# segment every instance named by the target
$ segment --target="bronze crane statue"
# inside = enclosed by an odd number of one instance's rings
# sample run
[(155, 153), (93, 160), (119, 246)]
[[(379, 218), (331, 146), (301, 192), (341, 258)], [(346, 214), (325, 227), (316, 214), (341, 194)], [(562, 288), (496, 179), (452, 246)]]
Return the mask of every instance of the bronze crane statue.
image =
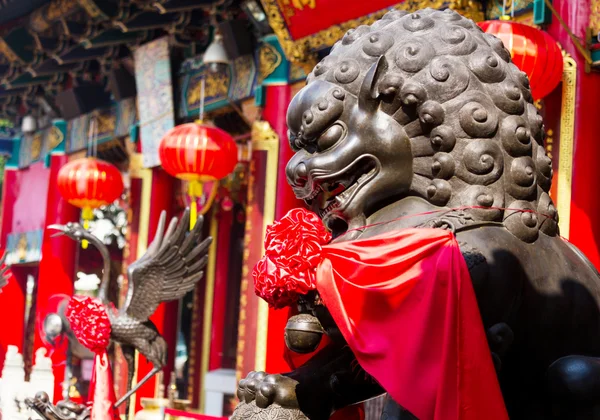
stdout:
[[(190, 210), (186, 209), (181, 221), (173, 217), (165, 233), (166, 212), (162, 212), (156, 234), (145, 254), (128, 267), (128, 282), (129, 286), (125, 305), (115, 314), (112, 310), (107, 310), (111, 324), (111, 339), (120, 344), (128, 366), (128, 392), (114, 405), (117, 407), (127, 400), (141, 386), (161, 370), (167, 364), (167, 343), (149, 318), (161, 303), (179, 299), (194, 288), (203, 275), (203, 270), (208, 260), (207, 254), (212, 238), (201, 239), (202, 235), (203, 217), (199, 218), (191, 232), (188, 233)], [(110, 254), (108, 248), (97, 238), (77, 223), (69, 223), (65, 225), (52, 225), (47, 227), (58, 231), (57, 235), (65, 235), (76, 241), (86, 240), (100, 251), (103, 259), (104, 269), (99, 290), (99, 298), (108, 309), (109, 303), (107, 298), (110, 274)], [(153, 366), (152, 370), (132, 388), (135, 350), (139, 351)]]

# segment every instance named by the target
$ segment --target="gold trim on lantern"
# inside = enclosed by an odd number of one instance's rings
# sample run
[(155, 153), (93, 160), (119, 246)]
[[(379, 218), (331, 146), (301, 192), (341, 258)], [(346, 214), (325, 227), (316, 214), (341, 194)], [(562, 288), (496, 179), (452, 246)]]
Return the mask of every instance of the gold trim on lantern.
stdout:
[(72, 205), (76, 207), (78, 207), (85, 210), (87, 208), (93, 209), (94, 208), (98, 208), (109, 204), (111, 204), (104, 200), (90, 199), (71, 199), (67, 201)]
[(214, 297), (214, 291), (216, 272), (217, 245), (218, 231), (218, 226), (217, 211), (212, 213), (210, 229), (210, 236), (214, 239), (209, 249), (208, 258), (208, 262), (206, 270), (206, 283), (204, 304), (203, 331), (200, 377), (200, 411), (204, 413), (205, 401), (205, 381), (208, 370), (210, 357), (210, 347), (212, 332), (212, 324)]
[(191, 182), (196, 181), (202, 183), (217, 181), (215, 180), (217, 179), (211, 176), (203, 175), (199, 175), (195, 173), (181, 173), (183, 174), (178, 174), (177, 177), (178, 178), (185, 181)]
[(571, 57), (565, 54), (564, 61), (561, 118), (559, 151), (557, 197), (557, 208), (559, 216), (559, 225), (561, 236), (569, 239), (571, 208), (572, 180), (575, 115), (575, 102), (577, 82), (577, 62)]

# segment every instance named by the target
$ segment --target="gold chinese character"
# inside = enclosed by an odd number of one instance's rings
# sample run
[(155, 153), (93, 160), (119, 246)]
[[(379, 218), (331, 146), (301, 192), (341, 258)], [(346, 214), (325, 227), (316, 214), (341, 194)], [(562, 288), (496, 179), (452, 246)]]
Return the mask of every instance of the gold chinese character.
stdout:
[(316, 5), (316, 0), (282, 0), (283, 4), (286, 5), (290, 5), (290, 1), (294, 8), (301, 10), (305, 10), (304, 9), (305, 6), (311, 9), (315, 9)]

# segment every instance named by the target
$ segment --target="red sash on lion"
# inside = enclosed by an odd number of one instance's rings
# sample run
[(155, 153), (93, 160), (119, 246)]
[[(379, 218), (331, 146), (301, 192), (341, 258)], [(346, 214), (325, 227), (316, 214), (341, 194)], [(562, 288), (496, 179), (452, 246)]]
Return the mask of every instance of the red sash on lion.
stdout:
[(254, 274), (256, 292), (274, 307), (281, 307), (293, 300), (293, 290), (303, 293), (316, 288), (362, 367), (381, 384), (396, 402), (422, 420), (507, 420), (508, 416), (497, 379), (469, 273), (455, 237), (451, 232), (439, 229), (408, 229), (391, 232), (371, 238), (325, 245), (330, 239), (317, 218), (305, 210), (296, 209), (271, 227), (266, 238), (266, 255), (256, 267)]

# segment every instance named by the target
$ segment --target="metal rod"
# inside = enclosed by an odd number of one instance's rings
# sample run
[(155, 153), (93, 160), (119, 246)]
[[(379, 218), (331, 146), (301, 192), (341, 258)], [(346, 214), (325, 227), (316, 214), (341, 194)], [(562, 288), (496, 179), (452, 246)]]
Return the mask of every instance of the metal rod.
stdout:
[(205, 96), (205, 78), (204, 76), (201, 80), (201, 84), (200, 89), (201, 89), (200, 96), (200, 110), (199, 119), (200, 123), (203, 123), (204, 116)]
[(88, 156), (92, 156), (92, 150), (93, 126), (93, 121), (90, 121), (90, 124), (88, 128), (87, 150), (87, 152)]
[(97, 145), (98, 135), (98, 129), (99, 123), (98, 125), (97, 117), (95, 117), (94, 120), (94, 128), (93, 147), (93, 155), (96, 159), (97, 155), (97, 149), (98, 143)]
[(579, 40), (573, 33), (553, 6), (550, 0), (545, 0), (545, 3), (552, 13), (558, 20), (561, 25), (567, 32), (569, 36), (574, 44), (576, 48), (582, 55), (588, 64), (594, 64), (590, 54), (581, 44)]

